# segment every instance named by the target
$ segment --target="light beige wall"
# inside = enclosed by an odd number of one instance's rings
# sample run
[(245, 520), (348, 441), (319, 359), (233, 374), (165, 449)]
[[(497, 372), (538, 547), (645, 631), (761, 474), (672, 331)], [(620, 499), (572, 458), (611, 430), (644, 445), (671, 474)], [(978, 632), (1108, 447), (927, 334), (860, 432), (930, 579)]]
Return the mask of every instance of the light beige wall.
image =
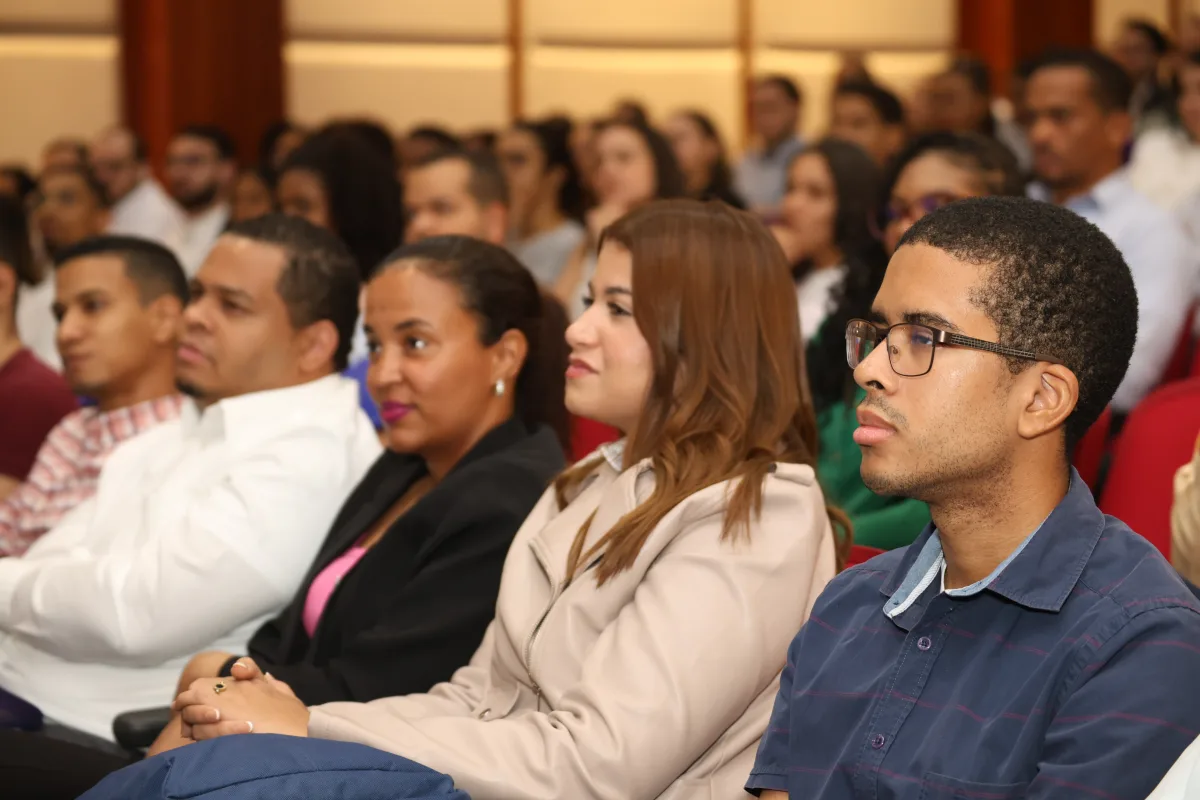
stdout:
[(1127, 18), (1134, 17), (1150, 20), (1166, 30), (1170, 30), (1170, 0), (1094, 0), (1093, 8), (1094, 12), (1093, 22), (1094, 40), (1097, 46), (1106, 49), (1110, 46), (1118, 33), (1122, 22)]
[[(336, 115), (367, 112), (399, 128), (437, 119), (459, 129), (505, 124), (508, 107), (508, 25), (506, 0), (443, 0), (428, 4), (394, 0), (285, 0), (291, 42), (286, 51), (289, 111), (309, 123)], [(524, 62), (521, 66), (526, 115), (562, 112), (584, 117), (607, 113), (618, 99), (631, 96), (642, 100), (657, 119), (681, 107), (698, 106), (708, 111), (732, 144), (743, 141), (738, 0), (523, 0)], [(753, 72), (780, 71), (796, 77), (807, 92), (804, 132), (818, 135), (827, 125), (828, 90), (842, 49), (865, 50), (871, 70), (901, 93), (909, 91), (917, 79), (941, 66), (953, 44), (955, 0), (841, 0), (753, 0)]]
[(1, 0), (0, 5), (0, 107), (13, 112), (0, 127), (0, 162), (22, 162), (35, 167), (44, 143), (62, 135), (90, 137), (99, 129), (116, 121), (119, 115), (119, 48), (114, 32), (114, 0)]

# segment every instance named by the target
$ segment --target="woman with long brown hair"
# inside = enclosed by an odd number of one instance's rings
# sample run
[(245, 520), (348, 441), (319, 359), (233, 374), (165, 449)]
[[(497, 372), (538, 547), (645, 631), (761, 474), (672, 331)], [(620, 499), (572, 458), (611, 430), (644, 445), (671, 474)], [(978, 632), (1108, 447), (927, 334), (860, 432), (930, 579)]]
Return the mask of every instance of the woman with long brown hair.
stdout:
[(741, 798), (759, 740), (765, 731), (788, 643), (837, 567), (849, 537), (835, 531), (814, 474), (816, 434), (788, 265), (770, 233), (752, 216), (717, 202), (671, 201), (642, 206), (604, 230), (584, 314), (569, 329), (568, 409), (621, 428), (627, 437), (561, 474), (518, 532), (505, 565), (495, 619), (470, 665), (427, 693), (308, 709), (281, 684), (244, 661), (217, 693), (213, 680), (199, 680), (175, 702), (191, 738), (266, 732), (363, 742), (447, 773), (474, 798)]

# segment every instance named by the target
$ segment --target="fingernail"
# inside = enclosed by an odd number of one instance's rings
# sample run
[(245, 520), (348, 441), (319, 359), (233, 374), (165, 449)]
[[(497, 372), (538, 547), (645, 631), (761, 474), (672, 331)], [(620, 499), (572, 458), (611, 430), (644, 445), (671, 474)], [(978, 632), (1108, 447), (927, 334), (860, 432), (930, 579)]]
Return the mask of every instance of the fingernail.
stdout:
[(233, 667), (240, 667), (244, 669), (250, 668), (239, 660), (233, 664)]
[(254, 723), (251, 721), (247, 721), (248, 731), (248, 733), (253, 733), (254, 729)]
[(219, 709), (213, 709), (213, 722), (219, 722), (221, 718), (221, 713)]

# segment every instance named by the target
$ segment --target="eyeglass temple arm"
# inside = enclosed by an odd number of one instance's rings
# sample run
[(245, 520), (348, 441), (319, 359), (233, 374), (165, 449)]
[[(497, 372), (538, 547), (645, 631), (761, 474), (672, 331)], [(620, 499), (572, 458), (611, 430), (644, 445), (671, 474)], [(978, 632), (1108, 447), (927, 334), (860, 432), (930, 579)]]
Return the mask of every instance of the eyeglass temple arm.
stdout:
[(944, 331), (938, 331), (937, 340), (942, 343), (947, 343), (995, 353), (1001, 355), (1035, 361), (1063, 365), (1061, 360), (1053, 357), (1037, 354), (1032, 352), (1008, 347), (994, 343), (958, 334), (949, 333)]

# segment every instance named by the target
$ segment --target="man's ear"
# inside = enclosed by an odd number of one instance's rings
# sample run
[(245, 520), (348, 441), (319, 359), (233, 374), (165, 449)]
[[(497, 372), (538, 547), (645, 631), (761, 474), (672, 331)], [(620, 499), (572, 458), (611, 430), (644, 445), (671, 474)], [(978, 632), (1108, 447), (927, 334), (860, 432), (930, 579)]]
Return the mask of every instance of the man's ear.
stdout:
[(1018, 432), (1023, 438), (1034, 439), (1062, 427), (1076, 408), (1079, 398), (1079, 387), (1078, 380), (1072, 371), (1064, 366), (1040, 362), (1020, 377), (1022, 409), (1018, 425)]
[(164, 345), (172, 345), (179, 339), (183, 309), (183, 304), (178, 297), (169, 293), (165, 293), (149, 303), (147, 309), (151, 322), (151, 333), (154, 343)]
[(301, 371), (307, 374), (317, 374), (325, 370), (327, 365), (332, 363), (339, 344), (339, 334), (332, 320), (322, 319), (308, 326), (298, 332), (298, 365)]

